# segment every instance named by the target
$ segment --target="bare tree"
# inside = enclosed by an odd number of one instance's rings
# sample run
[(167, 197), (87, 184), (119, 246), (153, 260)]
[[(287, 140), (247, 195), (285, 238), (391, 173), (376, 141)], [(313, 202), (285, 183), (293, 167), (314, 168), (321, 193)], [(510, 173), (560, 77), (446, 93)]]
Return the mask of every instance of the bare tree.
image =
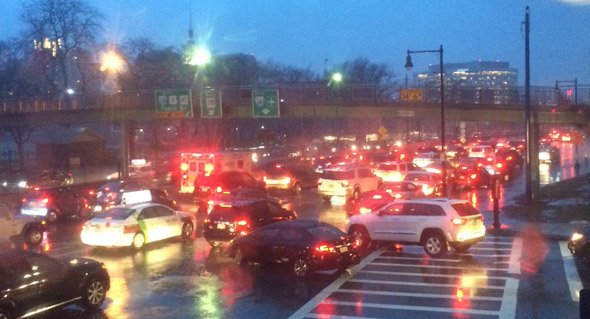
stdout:
[(353, 60), (343, 63), (340, 69), (348, 83), (365, 84), (371, 84), (375, 85), (387, 83), (394, 77), (394, 73), (389, 68), (387, 64), (378, 64), (371, 62), (366, 58), (357, 58)]
[(73, 77), (83, 72), (76, 61), (77, 55), (86, 52), (91, 52), (97, 36), (101, 28), (99, 23), (104, 15), (81, 0), (28, 0), (23, 7), (21, 18), (26, 27), (22, 39), (27, 39), (36, 45), (35, 51), (46, 56), (44, 76), (53, 90), (53, 95), (59, 95), (69, 88), (74, 81)]

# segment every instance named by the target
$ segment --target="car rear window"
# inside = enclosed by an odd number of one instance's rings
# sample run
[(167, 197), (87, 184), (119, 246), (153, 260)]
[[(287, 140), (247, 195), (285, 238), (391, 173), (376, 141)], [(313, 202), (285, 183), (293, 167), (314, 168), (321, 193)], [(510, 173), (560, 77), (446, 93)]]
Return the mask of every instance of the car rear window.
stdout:
[(397, 170), (398, 168), (396, 164), (380, 164), (378, 167), (378, 169), (383, 170)]
[(124, 220), (128, 218), (130, 216), (136, 212), (134, 211), (136, 210), (127, 208), (121, 207), (113, 207), (105, 212), (105, 213), (99, 215), (100, 218), (109, 218), (115, 220)]
[(470, 216), (479, 215), (480, 213), (479, 211), (470, 204), (468, 203), (460, 203), (456, 204), (451, 205), (459, 215), (459, 216), (463, 217)]
[(406, 180), (423, 181), (429, 181), (429, 176), (424, 174), (408, 174), (405, 179)]
[(332, 170), (326, 170), (321, 174), (321, 178), (323, 179), (334, 180), (342, 180), (351, 179), (355, 178), (355, 174), (353, 170), (348, 171)]
[(313, 237), (321, 240), (338, 238), (344, 235), (345, 235), (341, 230), (331, 225), (325, 224), (321, 224), (307, 229), (313, 236)]

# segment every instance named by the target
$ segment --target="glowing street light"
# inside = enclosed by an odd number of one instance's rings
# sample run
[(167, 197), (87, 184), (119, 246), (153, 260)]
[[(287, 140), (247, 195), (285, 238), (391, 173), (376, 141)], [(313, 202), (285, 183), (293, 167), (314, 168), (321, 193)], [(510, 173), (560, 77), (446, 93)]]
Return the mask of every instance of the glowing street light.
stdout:
[(114, 50), (110, 50), (103, 54), (101, 61), (101, 65), (100, 70), (103, 72), (109, 72), (116, 73), (120, 71), (124, 68), (124, 61), (122, 57)]
[(193, 66), (202, 66), (207, 64), (211, 62), (211, 54), (209, 50), (203, 47), (192, 47), (187, 54), (187, 61), (186, 63)]
[(343, 76), (340, 72), (336, 72), (332, 75), (331, 80), (334, 82), (338, 83), (342, 81), (343, 80)]

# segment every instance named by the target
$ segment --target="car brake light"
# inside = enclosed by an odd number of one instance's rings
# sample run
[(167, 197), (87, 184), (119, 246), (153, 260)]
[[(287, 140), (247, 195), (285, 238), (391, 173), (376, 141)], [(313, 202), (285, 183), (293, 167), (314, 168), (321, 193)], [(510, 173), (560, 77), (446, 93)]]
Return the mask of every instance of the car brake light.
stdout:
[(514, 158), (512, 156), (508, 156), (506, 159), (509, 161), (510, 161)]
[(359, 213), (362, 214), (368, 214), (372, 212), (373, 211), (369, 208), (365, 207), (361, 207), (359, 210)]
[(47, 204), (49, 202), (49, 198), (45, 197), (46, 198), (43, 198), (41, 202), (43, 203), (41, 204)]
[(375, 199), (382, 199), (382, 195), (378, 194), (375, 195), (374, 194), (372, 198)]
[(463, 218), (455, 218), (451, 220), (454, 225), (462, 225), (466, 224), (467, 220)]
[(476, 179), (477, 178), (477, 174), (474, 174), (470, 175), (471, 179)]
[(316, 251), (322, 253), (331, 253), (335, 252), (335, 248), (333, 246), (326, 244), (320, 244), (315, 247), (315, 249)]
[(404, 195), (397, 193), (393, 196), (397, 199), (400, 199), (404, 197), (402, 196)]
[(221, 193), (223, 192), (223, 190), (221, 186), (219, 186), (216, 188), (216, 192)]
[(246, 226), (248, 225), (248, 221), (246, 220), (240, 220), (236, 222), (236, 225), (241, 226)]
[(498, 168), (502, 168), (503, 166), (503, 164), (501, 163), (497, 163), (496, 166)]
[(352, 247), (355, 248), (359, 248), (361, 244), (361, 240), (359, 239), (355, 239), (352, 243)]

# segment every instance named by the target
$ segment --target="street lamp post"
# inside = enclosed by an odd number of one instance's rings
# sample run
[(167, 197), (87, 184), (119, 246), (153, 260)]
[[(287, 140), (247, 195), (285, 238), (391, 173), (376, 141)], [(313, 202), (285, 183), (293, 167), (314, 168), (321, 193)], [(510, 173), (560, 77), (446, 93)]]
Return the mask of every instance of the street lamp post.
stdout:
[(441, 116), (441, 148), (442, 152), (441, 157), (442, 170), (441, 168), (442, 178), (442, 192), (443, 196), (447, 196), (447, 175), (446, 158), (445, 127), (445, 112), (444, 89), (444, 79), (443, 56), (443, 47), (441, 43), (440, 49), (436, 50), (419, 50), (415, 51), (411, 50), (407, 50), (407, 54), (405, 67), (408, 71), (413, 68), (413, 64), (411, 58), (411, 54), (428, 53), (439, 53), (439, 65), (440, 87), (440, 94)]

